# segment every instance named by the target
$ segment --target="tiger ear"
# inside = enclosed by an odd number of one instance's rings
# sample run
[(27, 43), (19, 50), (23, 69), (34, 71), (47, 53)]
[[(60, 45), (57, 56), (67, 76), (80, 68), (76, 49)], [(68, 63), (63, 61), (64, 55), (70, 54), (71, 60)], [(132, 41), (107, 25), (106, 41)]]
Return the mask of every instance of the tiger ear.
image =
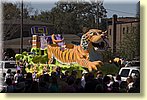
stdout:
[(107, 35), (107, 30), (103, 32), (102, 33), (102, 34)]
[(103, 32), (103, 33), (107, 34), (107, 30)]

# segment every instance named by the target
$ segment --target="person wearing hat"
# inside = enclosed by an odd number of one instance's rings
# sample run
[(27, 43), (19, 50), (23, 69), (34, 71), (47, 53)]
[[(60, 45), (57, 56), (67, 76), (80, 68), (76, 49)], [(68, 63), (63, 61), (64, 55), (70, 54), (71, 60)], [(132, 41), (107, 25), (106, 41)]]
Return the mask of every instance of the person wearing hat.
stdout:
[(102, 71), (97, 71), (96, 76), (96, 78), (101, 84), (103, 79), (103, 75)]

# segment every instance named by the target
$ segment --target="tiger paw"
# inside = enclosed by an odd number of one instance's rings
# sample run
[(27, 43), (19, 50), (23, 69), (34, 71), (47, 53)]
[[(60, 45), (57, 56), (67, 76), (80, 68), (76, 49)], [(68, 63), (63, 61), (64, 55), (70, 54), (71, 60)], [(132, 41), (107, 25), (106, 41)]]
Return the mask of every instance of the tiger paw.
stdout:
[(103, 64), (103, 62), (99, 61), (95, 61), (93, 62), (88, 62), (87, 67), (89, 71), (96, 70), (97, 70), (97, 67), (101, 67)]

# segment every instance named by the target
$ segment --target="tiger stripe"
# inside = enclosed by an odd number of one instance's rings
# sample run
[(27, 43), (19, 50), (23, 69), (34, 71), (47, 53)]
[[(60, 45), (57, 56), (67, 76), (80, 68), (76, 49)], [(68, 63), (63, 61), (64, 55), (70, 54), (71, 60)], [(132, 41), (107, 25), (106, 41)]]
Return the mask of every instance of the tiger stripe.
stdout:
[[(96, 66), (100, 66), (102, 64), (98, 63), (89, 61), (89, 54), (92, 47), (90, 46), (92, 46), (91, 42), (97, 42), (95, 43), (99, 42), (102, 37), (101, 38), (101, 34), (99, 34), (100, 30), (96, 29), (92, 29), (87, 32), (87, 33), (82, 36), (80, 45), (79, 46), (67, 45), (65, 46), (68, 48), (62, 51), (59, 46), (55, 45), (48, 46), (48, 55), (49, 55), (48, 57), (54, 56), (56, 60), (60, 61), (62, 63), (66, 64), (70, 63), (75, 62), (84, 67), (87, 67), (89, 70), (90, 72), (92, 69), (96, 69)], [(98, 34), (95, 34), (96, 33)]]
[(73, 50), (68, 51), (71, 52), (69, 54), (69, 58), (68, 58), (70, 62), (74, 62), (72, 58), (73, 52)]
[(59, 59), (58, 52), (60, 50), (56, 49), (56, 58)]
[[(65, 49), (67, 50), (62, 51), (57, 47), (53, 47), (55, 48), (51, 49), (51, 51), (56, 58), (63, 63), (67, 63), (76, 62), (76, 59), (80, 59), (80, 56), (78, 55), (75, 54), (77, 53), (79, 52), (81, 54), (80, 50), (78, 49), (80, 48), (76, 48), (75, 50), (69, 49)], [(84, 63), (85, 65), (85, 61), (83, 60), (79, 62), (83, 65)], [(76, 50), (76, 53), (75, 52)]]
[(56, 56), (56, 49), (54, 47), (53, 51), (53, 55)]
[(61, 59), (60, 59), (63, 63), (63, 51), (61, 54)]
[(65, 60), (68, 64), (69, 62), (69, 53), (70, 53), (68, 49), (65, 55)]
[(60, 56), (62, 53), (62, 51), (58, 50), (57, 51), (57, 55), (59, 60), (62, 62), (61, 59), (63, 58)]
[(59, 51), (59, 59), (62, 60), (62, 51)]
[(65, 64), (66, 60), (65, 57), (66, 59), (66, 54), (68, 51), (69, 50), (64, 50), (66, 51), (63, 51), (62, 59)]
[(53, 52), (54, 52), (54, 55), (57, 59), (57, 50), (59, 50), (55, 48)]

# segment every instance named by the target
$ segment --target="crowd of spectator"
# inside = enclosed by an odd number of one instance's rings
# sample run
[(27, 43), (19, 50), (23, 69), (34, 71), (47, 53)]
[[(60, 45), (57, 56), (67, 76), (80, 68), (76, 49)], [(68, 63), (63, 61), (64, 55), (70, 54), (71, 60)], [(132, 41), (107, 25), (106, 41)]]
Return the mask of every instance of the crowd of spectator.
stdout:
[(116, 76), (116, 79), (113, 78), (112, 75), (104, 75), (102, 71), (97, 71), (95, 75), (93, 72), (88, 72), (84, 70), (85, 71), (81, 72), (82, 76), (81, 77), (77, 77), (77, 71), (75, 70), (71, 71), (73, 72), (65, 71), (64, 73), (62, 72), (60, 67), (57, 67), (55, 71), (51, 72), (51, 74), (50, 74), (43, 72), (44, 73), (40, 76), (36, 78), (35, 75), (35, 73), (22, 73), (21, 69), (18, 69), (14, 75), (9, 68), (4, 78), (4, 84), (5, 84), (2, 91), (0, 92), (7, 93), (139, 93), (140, 91), (140, 79), (139, 77), (135, 78), (131, 77), (132, 76), (128, 77), (126, 81), (122, 81), (121, 78), (120, 74)]

